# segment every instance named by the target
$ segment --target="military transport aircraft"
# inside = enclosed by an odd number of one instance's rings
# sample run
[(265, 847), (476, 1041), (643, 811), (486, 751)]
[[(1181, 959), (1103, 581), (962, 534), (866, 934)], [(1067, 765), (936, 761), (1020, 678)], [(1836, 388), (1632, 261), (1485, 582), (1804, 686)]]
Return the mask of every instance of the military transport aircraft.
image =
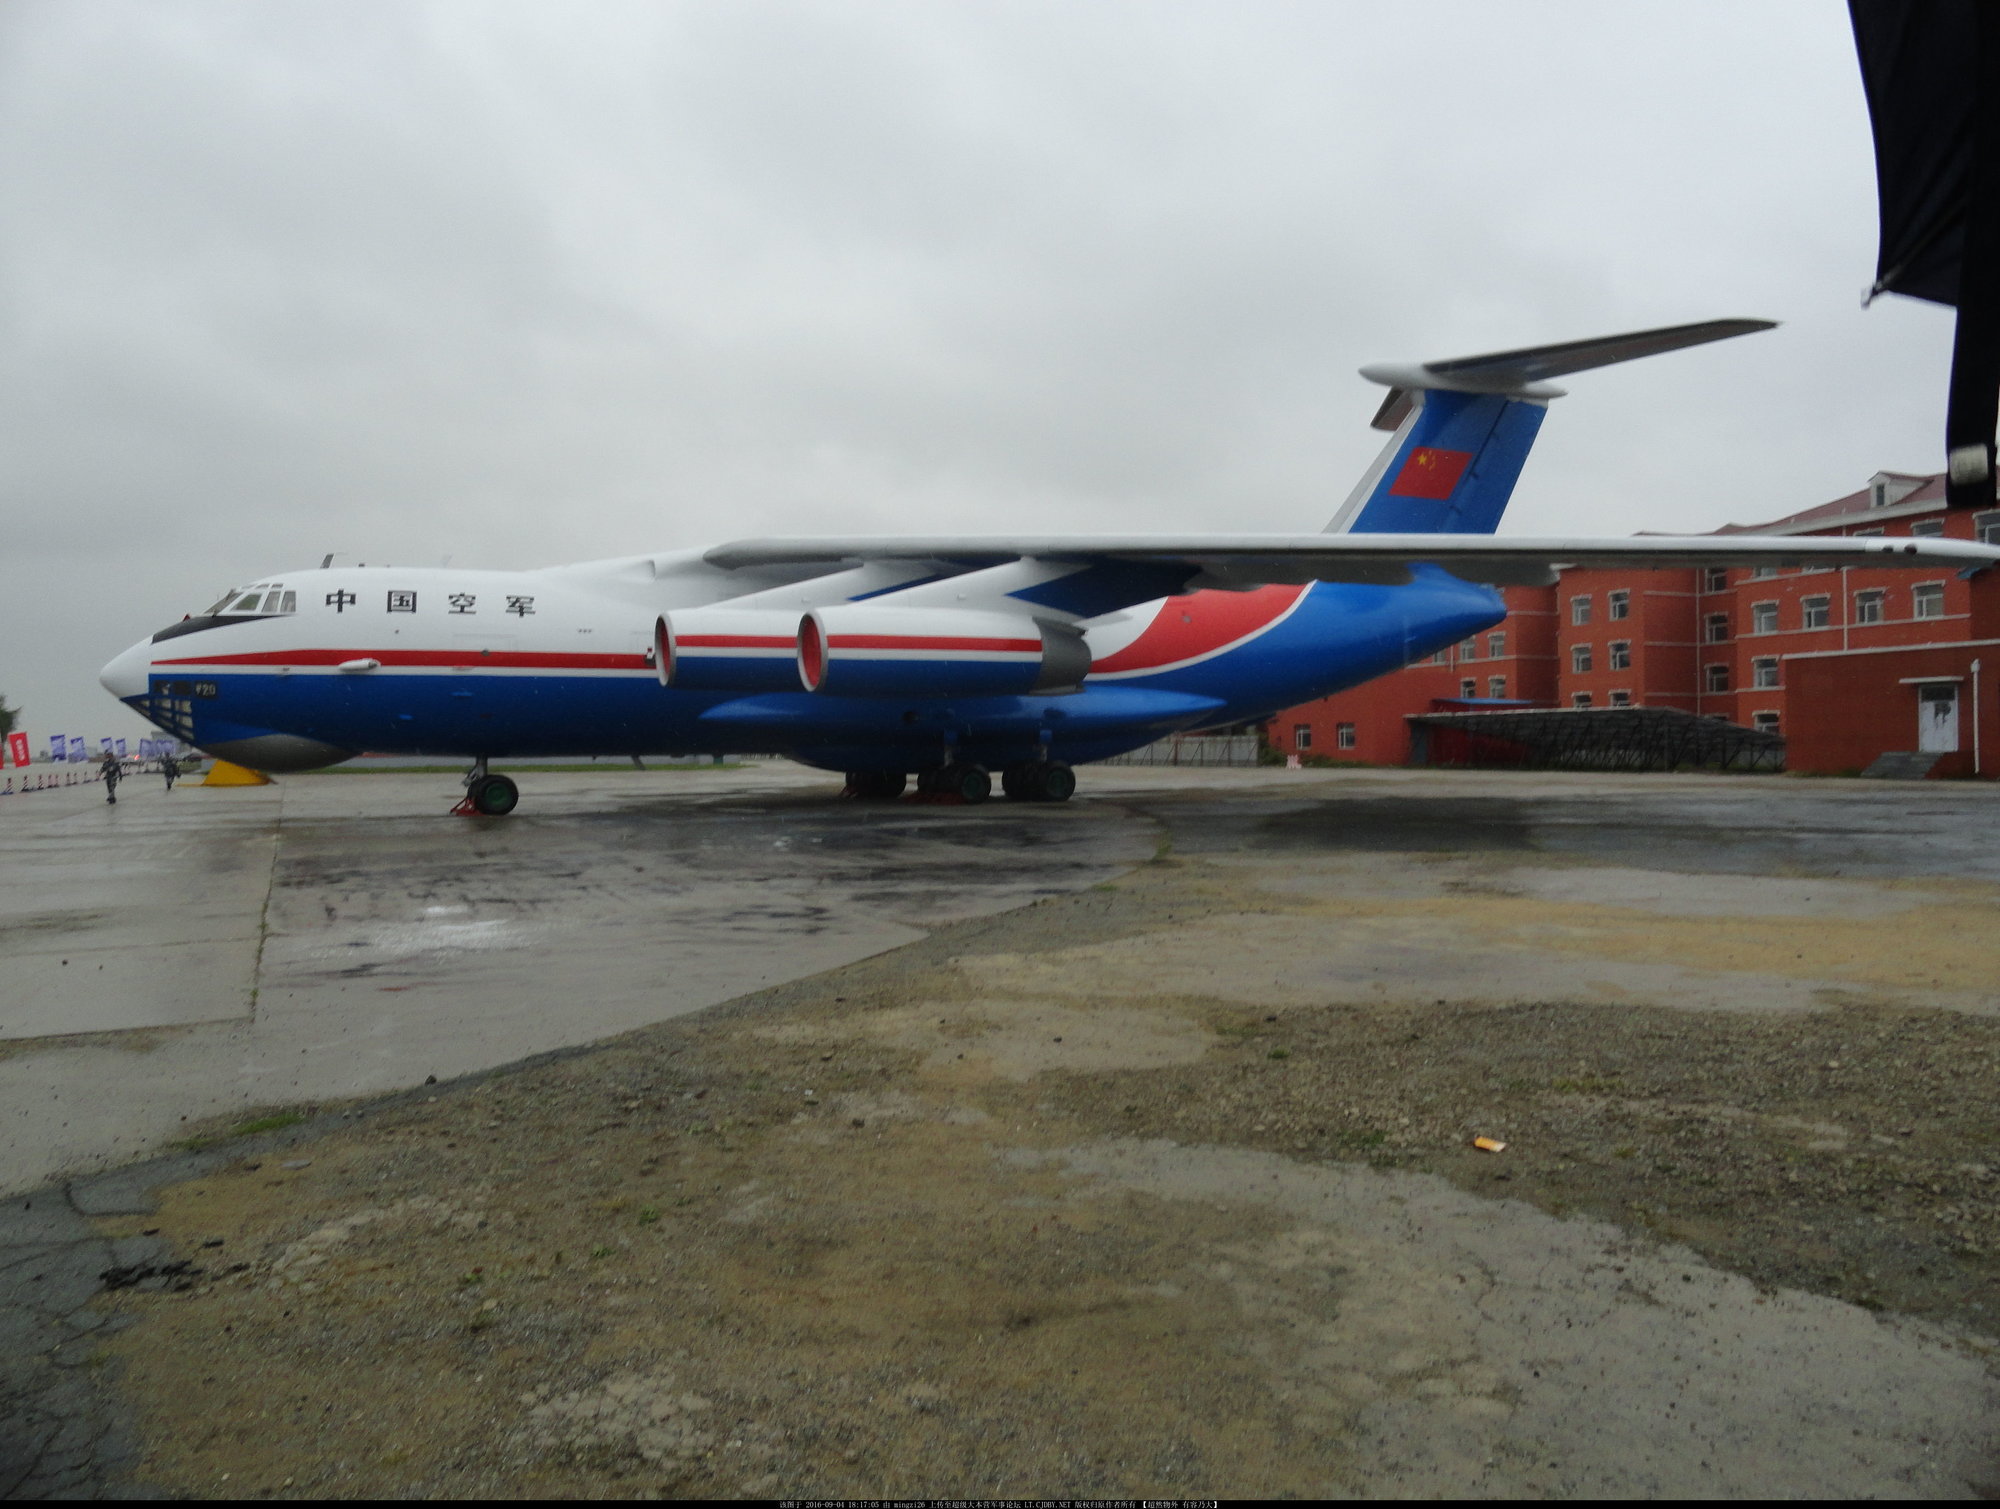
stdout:
[(775, 753), (846, 775), (853, 795), (891, 799), (916, 775), (920, 791), (983, 801), (996, 771), (1009, 798), (1061, 802), (1075, 790), (1074, 765), (1114, 756), (1174, 732), (1244, 722), (1357, 684), (1432, 654), (1504, 618), (1498, 585), (1553, 582), (1557, 566), (1892, 565), (1978, 569), (2000, 561), (2000, 549), (1934, 538), (1502, 537), (1494, 534), (1561, 375), (1770, 328), (1770, 321), (1723, 320), (1466, 358), (1361, 369), (1390, 390), (1373, 422), (1394, 436), (1322, 534), (936, 535), (739, 540), (708, 548), (518, 572), (358, 567), (287, 571), (239, 588), (122, 653), (100, 673), (104, 687), (168, 732), (230, 762), (277, 773), (330, 765), (364, 750), (468, 759), (466, 809), (497, 817), (516, 807), (518, 788), (489, 762), (538, 756)]

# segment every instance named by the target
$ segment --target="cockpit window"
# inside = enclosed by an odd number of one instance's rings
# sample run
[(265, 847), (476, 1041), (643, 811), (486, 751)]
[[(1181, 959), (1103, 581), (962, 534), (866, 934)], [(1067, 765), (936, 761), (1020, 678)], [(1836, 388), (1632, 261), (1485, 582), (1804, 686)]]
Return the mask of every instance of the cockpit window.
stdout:
[(297, 613), (297, 592), (282, 589), (282, 584), (259, 583), (252, 587), (233, 589), (203, 611), (202, 617), (229, 615), (252, 615), (264, 616)]

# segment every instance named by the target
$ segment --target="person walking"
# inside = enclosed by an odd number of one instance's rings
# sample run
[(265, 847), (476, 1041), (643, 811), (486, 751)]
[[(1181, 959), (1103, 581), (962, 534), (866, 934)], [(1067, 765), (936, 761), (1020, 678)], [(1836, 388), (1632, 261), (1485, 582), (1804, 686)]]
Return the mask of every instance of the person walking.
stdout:
[(164, 777), (166, 789), (170, 793), (179, 772), (178, 760), (170, 754), (161, 757), (161, 771)]
[(116, 804), (117, 799), (116, 792), (118, 783), (123, 775), (116, 755), (107, 751), (103, 757), (101, 769), (102, 776), (107, 788), (107, 803)]

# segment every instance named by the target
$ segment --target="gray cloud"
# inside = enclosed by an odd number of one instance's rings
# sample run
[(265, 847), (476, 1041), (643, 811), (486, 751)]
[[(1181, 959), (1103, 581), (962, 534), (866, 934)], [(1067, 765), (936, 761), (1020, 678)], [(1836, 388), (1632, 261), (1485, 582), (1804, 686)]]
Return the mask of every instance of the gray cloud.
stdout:
[(1872, 159), (1844, 15), (1827, 4), (896, 4), (521, 4), (298, 0), (288, 5), (17, 0), (0, 15), (0, 691), (28, 705), (31, 729), (132, 730), (93, 683), (102, 659), (224, 587), (337, 550), (366, 559), (525, 565), (810, 529), (1319, 527), (1374, 451), (1362, 361), (1432, 357), (1729, 313), (1786, 319), (1781, 333), (1579, 378), (1548, 426), (1508, 525), (1513, 531), (1699, 529), (1791, 511), (1854, 487), (1876, 468), (1936, 465), (1950, 317), (1907, 302), (1857, 308), (1873, 259)]

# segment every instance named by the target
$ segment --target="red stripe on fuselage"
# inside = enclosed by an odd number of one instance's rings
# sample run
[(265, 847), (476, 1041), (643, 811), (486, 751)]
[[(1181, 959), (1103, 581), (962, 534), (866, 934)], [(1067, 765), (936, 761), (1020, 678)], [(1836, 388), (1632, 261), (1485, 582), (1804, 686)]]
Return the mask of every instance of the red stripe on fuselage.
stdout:
[(1148, 627), (1130, 644), (1092, 665), (1092, 675), (1154, 669), (1195, 659), (1218, 651), (1272, 626), (1287, 614), (1308, 591), (1310, 586), (1268, 586), (1244, 593), (1209, 591), (1169, 598)]
[(1043, 647), (1038, 639), (927, 637), (869, 634), (836, 634), (828, 637), (833, 649), (881, 650), (997, 651), (1039, 653)]
[(796, 649), (796, 636), (717, 635), (675, 635), (675, 644), (682, 649), (697, 648), (764, 648), (791, 651)]
[(394, 650), (372, 649), (302, 649), (191, 657), (154, 661), (154, 666), (334, 666), (360, 658), (373, 658), (385, 666), (434, 667), (488, 667), (647, 670), (650, 664), (642, 654), (588, 654), (555, 652)]

